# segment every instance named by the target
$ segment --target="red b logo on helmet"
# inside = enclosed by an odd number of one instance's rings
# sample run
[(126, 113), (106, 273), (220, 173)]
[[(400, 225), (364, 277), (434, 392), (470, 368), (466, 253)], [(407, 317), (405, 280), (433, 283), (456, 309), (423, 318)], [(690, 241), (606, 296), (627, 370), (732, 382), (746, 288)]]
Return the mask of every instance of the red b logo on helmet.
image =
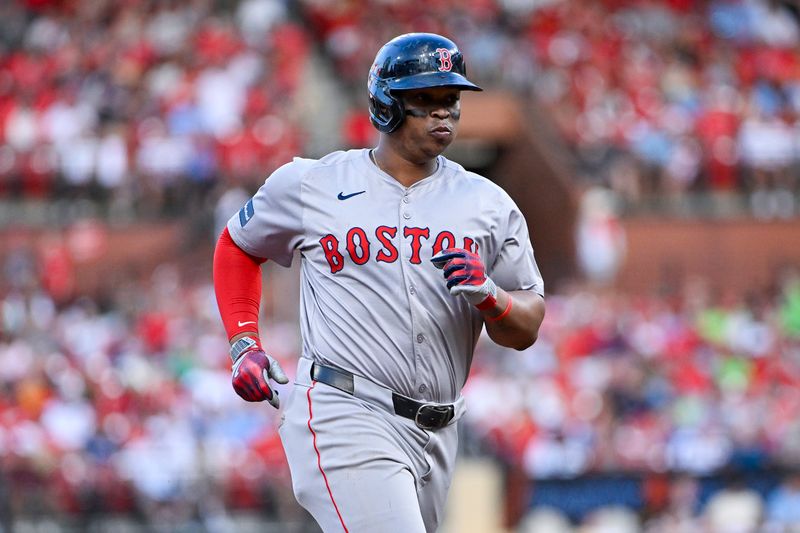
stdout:
[(436, 52), (439, 56), (440, 65), (438, 69), (441, 72), (450, 72), (453, 66), (451, 58), (451, 54), (449, 50), (445, 48), (437, 48)]

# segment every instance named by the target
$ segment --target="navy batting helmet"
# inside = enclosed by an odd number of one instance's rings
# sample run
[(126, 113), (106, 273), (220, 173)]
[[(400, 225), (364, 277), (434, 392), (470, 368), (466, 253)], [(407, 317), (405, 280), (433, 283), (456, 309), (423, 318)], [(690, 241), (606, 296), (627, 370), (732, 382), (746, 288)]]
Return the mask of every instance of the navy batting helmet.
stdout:
[(397, 129), (404, 120), (405, 112), (402, 102), (393, 92), (397, 91), (435, 87), (456, 87), (463, 90), (481, 91), (482, 89), (468, 80), (463, 55), (453, 41), (436, 34), (426, 33), (408, 33), (394, 38), (383, 46), (378, 52), (369, 73), (368, 82), (370, 117), (373, 124), (380, 132), (389, 133)]

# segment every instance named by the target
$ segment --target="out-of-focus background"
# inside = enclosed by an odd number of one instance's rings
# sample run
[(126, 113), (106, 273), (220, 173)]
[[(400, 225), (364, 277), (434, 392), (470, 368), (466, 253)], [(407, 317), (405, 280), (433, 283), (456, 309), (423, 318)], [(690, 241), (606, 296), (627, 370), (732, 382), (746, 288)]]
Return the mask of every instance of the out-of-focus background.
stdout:
[[(525, 212), (547, 288), (547, 316), (536, 346), (519, 353), (482, 340), (465, 391), (470, 409), (462, 424), (461, 460), (449, 504), (446, 532), (800, 532), (800, 11), (791, 0), (440, 0), (422, 3), (385, 0), (4, 0), (0, 10), (0, 532), (157, 531), (318, 532), (294, 502), (272, 408), (240, 401), (230, 387), (226, 339), (217, 314), (210, 277), (213, 244), (221, 228), (272, 171), (295, 155), (318, 157), (334, 149), (371, 146), (377, 138), (366, 113), (366, 71), (380, 44), (406, 31), (436, 31), (452, 37), (466, 53), (469, 77), (487, 88), (482, 94), (465, 94), (461, 135), (447, 155), (505, 187)], [(290, 370), (298, 356), (297, 271), (267, 264), (261, 330), (269, 350)]]

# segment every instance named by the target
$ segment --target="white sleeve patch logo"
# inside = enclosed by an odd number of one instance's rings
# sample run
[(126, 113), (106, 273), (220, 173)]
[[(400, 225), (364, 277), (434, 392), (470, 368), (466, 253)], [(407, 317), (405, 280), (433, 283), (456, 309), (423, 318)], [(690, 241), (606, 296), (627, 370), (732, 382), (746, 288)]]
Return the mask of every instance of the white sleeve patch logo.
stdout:
[(253, 200), (251, 199), (239, 210), (239, 219), (241, 227), (243, 227), (252, 219), (254, 215), (254, 211)]

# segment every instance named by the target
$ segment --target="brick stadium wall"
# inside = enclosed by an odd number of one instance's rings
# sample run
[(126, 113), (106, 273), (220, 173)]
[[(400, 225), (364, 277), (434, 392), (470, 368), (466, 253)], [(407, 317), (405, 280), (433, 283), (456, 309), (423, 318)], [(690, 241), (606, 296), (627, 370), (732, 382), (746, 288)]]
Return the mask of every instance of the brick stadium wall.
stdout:
[(498, 158), (486, 173), (487, 177), (505, 189), (525, 214), (539, 266), (549, 288), (556, 288), (560, 282), (576, 274), (575, 253), (573, 239), (577, 213), (577, 194), (570, 172), (570, 162), (562, 141), (552, 128), (549, 119), (534, 105), (508, 93), (489, 91), (482, 93), (464, 93), (463, 114), (458, 138), (476, 139), (493, 144), (498, 148)]
[(32, 228), (28, 227), (6, 228), (0, 231), (0, 257), (5, 257), (17, 250), (22, 250), (32, 258), (36, 269), (46, 268), (44, 258), (47, 253), (58, 249), (62, 257), (68, 258), (69, 271), (74, 279), (75, 293), (92, 295), (117, 280), (130, 276), (146, 276), (162, 262), (177, 262), (185, 252), (185, 233), (179, 223), (143, 223), (117, 228), (91, 221), (86, 221), (61, 229)]
[(617, 286), (634, 292), (651, 291), (667, 284), (676, 284), (694, 275), (705, 276), (717, 289), (737, 291), (762, 288), (771, 283), (782, 270), (788, 267), (800, 268), (800, 220), (763, 222), (748, 220), (692, 221), (641, 219), (632, 219), (624, 222), (628, 245), (627, 257), (617, 278)]

